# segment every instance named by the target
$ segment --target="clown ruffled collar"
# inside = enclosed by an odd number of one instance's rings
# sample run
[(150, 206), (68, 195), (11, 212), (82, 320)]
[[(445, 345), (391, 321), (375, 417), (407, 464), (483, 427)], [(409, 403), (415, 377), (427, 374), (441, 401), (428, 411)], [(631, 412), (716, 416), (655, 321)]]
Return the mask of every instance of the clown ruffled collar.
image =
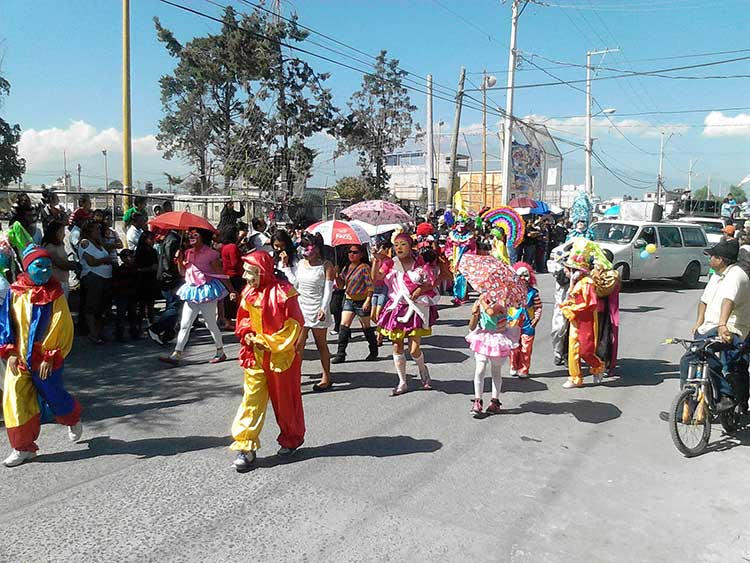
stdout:
[(474, 235), (469, 229), (463, 233), (459, 233), (455, 230), (453, 230), (449, 233), (448, 238), (454, 242), (459, 244), (468, 242)]
[(57, 279), (52, 278), (46, 283), (42, 285), (38, 285), (34, 284), (26, 273), (22, 273), (10, 287), (11, 291), (17, 295), (21, 295), (30, 292), (30, 300), (33, 305), (45, 305), (54, 301), (64, 294), (62, 287)]

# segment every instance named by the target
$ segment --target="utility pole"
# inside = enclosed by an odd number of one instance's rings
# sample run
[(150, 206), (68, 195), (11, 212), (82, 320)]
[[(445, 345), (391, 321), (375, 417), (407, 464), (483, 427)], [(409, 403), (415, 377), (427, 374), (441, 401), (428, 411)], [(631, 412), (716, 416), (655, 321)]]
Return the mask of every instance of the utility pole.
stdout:
[(440, 171), (442, 155), (442, 126), (444, 125), (444, 121), (438, 121), (438, 146), (436, 162), (436, 178), (437, 180), (435, 198), (435, 207), (438, 208), (440, 201)]
[(77, 168), (78, 186), (78, 192), (81, 192), (81, 167), (80, 163), (78, 165), (77, 163)]
[(592, 55), (605, 55), (611, 52), (619, 52), (619, 48), (614, 49), (606, 49), (595, 51), (588, 51), (586, 55), (586, 113), (585, 136), (585, 188), (587, 194), (593, 195), (593, 189), (592, 168), (591, 161), (593, 144), (592, 133), (592, 106), (591, 83), (592, 74), (591, 59)]
[(482, 165), (481, 188), (481, 195), (482, 207), (486, 207), (486, 186), (487, 164), (487, 96), (486, 92), (487, 86), (487, 75), (486, 70), (483, 71), (482, 88)]
[(664, 149), (665, 145), (674, 134), (672, 132), (666, 140), (666, 142), (664, 138), (665, 132), (661, 130), (660, 141), (659, 168), (658, 176), (657, 181), (657, 195), (656, 193), (657, 204), (662, 204), (663, 180), (663, 171)]
[[(513, 125), (512, 121), (515, 71), (517, 54), (516, 49), (518, 20), (520, 16), (519, 7), (520, 0), (512, 0), (511, 36), (510, 41), (505, 114), (503, 140), (504, 138), (502, 166), (502, 182), (501, 201), (502, 205), (507, 205), (512, 184), (511, 176), (512, 164), (511, 160), (512, 142), (512, 129)], [(527, 4), (529, 0), (524, 0), (524, 9)]]
[(427, 140), (426, 161), (428, 165), (427, 207), (429, 212), (435, 211), (435, 187), (436, 181), (434, 171), (434, 147), (433, 128), (432, 93), (432, 75), (427, 75)]
[(454, 193), (458, 189), (457, 185), (456, 168), (458, 138), (460, 126), (463, 97), (465, 74), (465, 67), (461, 67), (461, 71), (458, 86), (456, 100), (456, 107), (451, 142), (449, 181), (447, 196), (446, 208), (449, 208), (452, 204)]
[(105, 149), (101, 151), (104, 157), (104, 163), (105, 185), (105, 193), (108, 189), (108, 184), (109, 186), (108, 177), (108, 167), (107, 154), (108, 154), (106, 149)]
[(132, 205), (131, 201), (132, 185), (131, 105), (130, 90), (130, 20), (129, 15), (130, 0), (122, 0), (123, 33), (122, 38), (122, 99), (123, 121), (123, 173), (124, 195), (123, 209), (129, 209)]
[(67, 161), (66, 151), (64, 149), (63, 154), (64, 166), (64, 170), (63, 181), (64, 189), (67, 193), (69, 187), (68, 182)]
[(688, 189), (692, 196), (692, 186), (693, 168), (694, 164), (700, 159), (693, 160), (691, 158), (689, 162), (688, 183)]

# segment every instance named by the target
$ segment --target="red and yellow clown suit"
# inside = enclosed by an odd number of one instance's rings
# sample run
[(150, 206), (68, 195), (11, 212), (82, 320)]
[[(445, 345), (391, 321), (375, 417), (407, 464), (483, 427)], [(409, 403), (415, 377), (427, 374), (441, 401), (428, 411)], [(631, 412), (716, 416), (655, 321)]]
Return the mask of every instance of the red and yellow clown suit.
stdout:
[[(6, 360), (12, 356), (17, 357), (17, 368), (14, 372), (8, 364), (4, 379), (3, 413), (10, 444), (15, 450), (36, 452), (38, 448), (35, 442), (39, 435), (41, 423), (54, 421), (64, 426), (73, 426), (79, 422), (82, 409), (80, 403), (65, 390), (63, 383), (64, 360), (71, 350), (73, 342), (73, 324), (70, 312), (60, 283), (53, 278), (43, 285), (35, 285), (24, 272), (10, 287), (10, 292), (0, 308), (0, 357)], [(40, 377), (40, 366), (44, 361), (52, 363), (51, 372), (45, 380)]]
[(277, 441), (283, 448), (296, 449), (304, 443), (305, 425), (301, 393), (301, 354), (297, 348), (297, 341), (304, 325), (304, 319), (298, 303), (297, 293), (291, 284), (276, 278), (272, 256), (264, 252), (254, 252), (243, 257), (244, 262), (260, 269), (260, 281), (257, 288), (248, 284), (243, 291), (237, 314), (236, 333), (240, 341), (239, 363), (244, 369), (244, 395), (232, 426), (233, 443), (231, 449), (237, 451), (254, 451), (260, 448), (259, 436), (264, 425), (267, 405), (270, 398), (280, 432)]
[(584, 360), (590, 367), (592, 375), (601, 375), (606, 367), (603, 362), (596, 354), (599, 334), (597, 312), (598, 299), (596, 294), (594, 282), (588, 274), (583, 271), (583, 274), (570, 291), (567, 298), (560, 306), (562, 313), (570, 323), (568, 364), (569, 368), (569, 380), (578, 387), (584, 383), (581, 373), (580, 360)]

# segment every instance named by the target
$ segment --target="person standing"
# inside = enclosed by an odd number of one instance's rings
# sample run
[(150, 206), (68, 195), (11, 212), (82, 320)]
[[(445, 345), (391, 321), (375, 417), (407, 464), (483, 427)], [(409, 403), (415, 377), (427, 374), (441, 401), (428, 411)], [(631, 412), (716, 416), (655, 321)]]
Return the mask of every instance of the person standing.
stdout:
[(98, 345), (104, 343), (102, 332), (103, 323), (107, 305), (111, 304), (110, 297), (113, 260), (108, 250), (104, 247), (100, 225), (92, 221), (84, 227), (79, 249), (79, 259), (82, 269), (82, 283), (84, 292), (86, 296), (84, 313), (88, 329), (88, 337), (91, 343)]
[(70, 289), (69, 279), (71, 271), (75, 271), (78, 267), (78, 263), (69, 259), (65, 249), (64, 241), (65, 235), (65, 227), (64, 223), (53, 220), (47, 224), (47, 228), (42, 239), (42, 246), (49, 252), (52, 262), (52, 267), (53, 277), (60, 283), (67, 300)]
[(284, 277), (284, 278), (296, 288), (297, 286), (297, 279), (296, 275), (298, 264), (298, 258), (295, 246), (289, 234), (284, 230), (278, 230), (271, 236), (271, 241), (273, 248), (274, 263), (276, 268)]
[(536, 327), (541, 319), (542, 311), (542, 304), (539, 292), (536, 287), (536, 280), (531, 266), (524, 262), (517, 262), (513, 267), (525, 288), (527, 293), (526, 301), (524, 307), (512, 311), (509, 320), (520, 328), (521, 332), (519, 346), (513, 349), (511, 356), (511, 365), (510, 374), (522, 378), (529, 377)]
[(130, 225), (128, 227), (126, 236), (128, 248), (134, 251), (136, 249), (141, 236), (146, 228), (146, 215), (136, 212), (131, 215)]
[(154, 304), (158, 294), (157, 274), (158, 266), (158, 254), (154, 246), (155, 242), (153, 233), (149, 231), (144, 231), (140, 238), (134, 254), (136, 267), (138, 271), (137, 280), (137, 299), (138, 303), (137, 318), (137, 334), (134, 338), (139, 338), (143, 329), (143, 320), (147, 320), (148, 326), (154, 322), (155, 315), (154, 310)]
[(269, 398), (280, 430), (277, 440), (280, 446), (277, 455), (288, 456), (303, 444), (306, 430), (301, 392), (301, 353), (298, 341), (302, 335), (304, 319), (298, 301), (297, 292), (288, 282), (280, 280), (275, 274), (272, 256), (266, 253), (254, 252), (243, 257), (243, 268), (246, 285), (241, 298), (235, 332), (240, 342), (239, 362), (244, 371), (244, 394), (232, 425), (232, 434), (234, 441), (229, 449), (238, 453), (233, 464), (236, 472), (246, 472), (251, 468), (261, 444), (259, 437), (263, 427)]
[(220, 220), (217, 229), (223, 233), (227, 228), (232, 227), (237, 228), (237, 222), (244, 217), (245, 213), (244, 203), (240, 202), (240, 208), (238, 212), (234, 208), (234, 201), (231, 200), (226, 202), (220, 214)]

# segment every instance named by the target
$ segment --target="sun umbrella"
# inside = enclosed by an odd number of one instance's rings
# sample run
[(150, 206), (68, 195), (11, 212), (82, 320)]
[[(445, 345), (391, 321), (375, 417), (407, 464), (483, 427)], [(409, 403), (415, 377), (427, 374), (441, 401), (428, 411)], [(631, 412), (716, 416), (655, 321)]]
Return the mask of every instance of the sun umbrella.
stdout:
[(530, 213), (536, 215), (544, 215), (551, 213), (550, 208), (545, 202), (541, 201), (535, 201), (535, 206), (531, 209)]
[(396, 204), (381, 200), (372, 200), (358, 203), (344, 209), (340, 212), (351, 219), (360, 220), (375, 226), (398, 223), (399, 224), (412, 222), (412, 218), (406, 211)]
[(310, 226), (306, 230), (312, 234), (321, 233), (325, 245), (336, 246), (356, 244), (371, 244), (371, 237), (361, 226), (353, 223), (344, 221), (332, 220), (333, 221), (320, 222)]
[(160, 214), (160, 215), (149, 221), (150, 226), (168, 230), (172, 229), (177, 230), (202, 229), (217, 232), (217, 229), (210, 224), (207, 220), (197, 215), (184, 211), (174, 211)]
[(603, 215), (606, 216), (619, 216), (620, 210), (620, 205), (616, 205), (611, 207), (606, 210), (605, 211)]
[(363, 221), (357, 220), (352, 220), (348, 223), (355, 225), (357, 225), (361, 227), (372, 237), (392, 231), (403, 228), (402, 224), (398, 223), (390, 224), (377, 225), (373, 225)]
[(508, 206), (515, 208), (536, 208), (537, 202), (530, 198), (526, 197), (520, 197), (512, 199), (508, 202)]
[(459, 271), (463, 274), (474, 289), (482, 293), (486, 293), (491, 300), (499, 303), (506, 307), (521, 307), (525, 305), (527, 293), (525, 286), (512, 268), (494, 257), (485, 255), (464, 255), (459, 263)]

